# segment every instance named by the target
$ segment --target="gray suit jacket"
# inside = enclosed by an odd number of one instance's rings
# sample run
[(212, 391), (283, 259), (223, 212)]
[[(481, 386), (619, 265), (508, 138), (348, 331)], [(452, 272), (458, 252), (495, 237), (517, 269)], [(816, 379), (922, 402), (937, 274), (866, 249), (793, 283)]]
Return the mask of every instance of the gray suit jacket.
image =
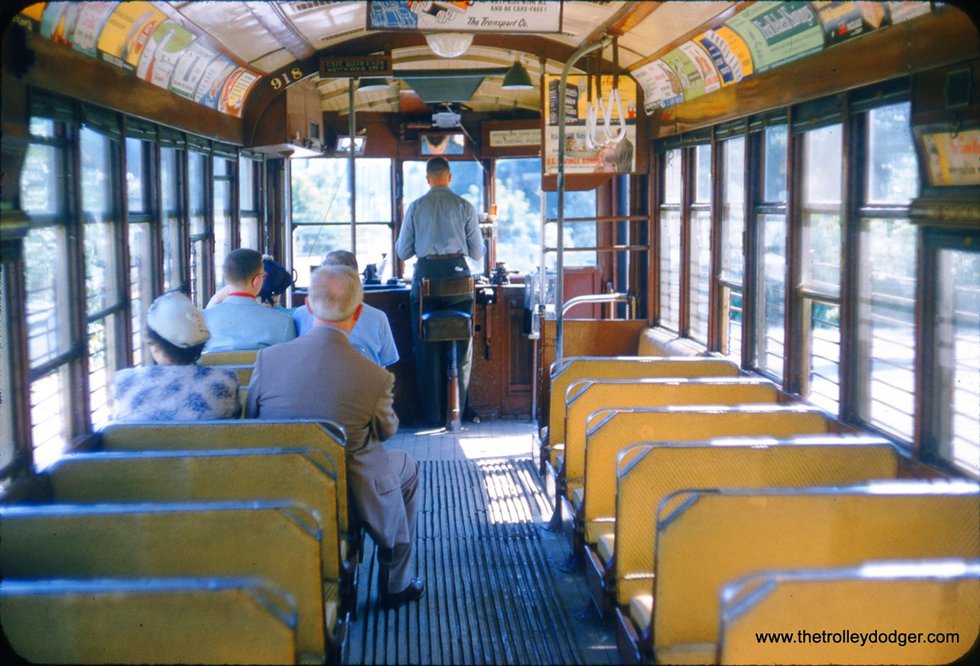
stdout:
[(246, 412), (247, 417), (270, 419), (326, 419), (342, 425), (347, 433), (347, 474), (350, 497), (358, 514), (382, 547), (392, 548), (396, 544), (409, 542), (408, 520), (402, 495), (399, 473), (381, 442), (388, 439), (397, 431), (399, 423), (393, 409), (393, 375), (357, 352), (342, 331), (328, 326), (317, 326), (307, 334), (288, 342), (259, 350), (248, 389)]

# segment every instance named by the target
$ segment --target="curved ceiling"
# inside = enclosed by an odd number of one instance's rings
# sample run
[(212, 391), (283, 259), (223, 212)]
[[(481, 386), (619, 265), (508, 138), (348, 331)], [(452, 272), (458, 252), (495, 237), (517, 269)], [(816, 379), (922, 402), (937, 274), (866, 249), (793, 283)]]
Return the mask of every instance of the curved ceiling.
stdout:
[[(728, 10), (735, 2), (597, 2), (573, 0), (564, 1), (560, 34), (503, 35), (478, 33), (473, 45), (460, 58), (440, 58), (429, 49), (420, 33), (381, 33), (367, 30), (367, 2), (322, 2), (301, 0), (289, 2), (174, 2), (152, 3), (193, 33), (206, 36), (212, 47), (240, 64), (265, 75), (322, 52), (356, 52), (363, 55), (385, 49), (391, 50), (394, 71), (425, 69), (475, 69), (508, 67), (519, 58), (536, 84), (544, 67), (547, 74), (558, 74), (573, 51), (608, 34), (618, 34), (620, 67), (628, 68), (669, 45), (676, 38), (694, 30)], [(487, 77), (466, 105), (476, 111), (512, 109), (540, 111), (541, 97), (539, 89), (515, 91), (501, 89), (502, 76)], [(387, 90), (356, 93), (357, 111), (399, 111), (401, 97), (415, 95), (407, 82), (395, 79)], [(324, 79), (318, 82), (323, 111), (347, 112), (347, 79)], [(607, 47), (603, 57), (610, 62), (613, 53)]]

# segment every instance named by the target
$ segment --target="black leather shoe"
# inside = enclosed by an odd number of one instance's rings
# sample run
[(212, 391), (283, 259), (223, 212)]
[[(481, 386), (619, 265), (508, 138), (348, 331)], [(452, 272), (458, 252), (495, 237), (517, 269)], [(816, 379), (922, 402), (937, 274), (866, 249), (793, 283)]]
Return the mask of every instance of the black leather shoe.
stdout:
[(407, 603), (418, 601), (425, 595), (425, 584), (422, 578), (413, 578), (407, 587), (400, 592), (389, 594), (382, 593), (380, 596), (380, 604), (383, 610), (390, 610), (395, 609)]

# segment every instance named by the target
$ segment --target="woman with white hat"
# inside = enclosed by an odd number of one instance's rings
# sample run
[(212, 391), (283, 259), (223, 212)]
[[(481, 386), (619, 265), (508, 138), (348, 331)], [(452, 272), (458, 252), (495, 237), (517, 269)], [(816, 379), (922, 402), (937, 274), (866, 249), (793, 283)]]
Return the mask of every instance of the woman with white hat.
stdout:
[(154, 366), (122, 369), (114, 375), (112, 382), (112, 421), (193, 420), (236, 418), (240, 413), (237, 376), (233, 371), (217, 367), (201, 366), (196, 363), (210, 334), (201, 312), (186, 296), (178, 292), (170, 292), (159, 297), (151, 305), (147, 313), (146, 330)]

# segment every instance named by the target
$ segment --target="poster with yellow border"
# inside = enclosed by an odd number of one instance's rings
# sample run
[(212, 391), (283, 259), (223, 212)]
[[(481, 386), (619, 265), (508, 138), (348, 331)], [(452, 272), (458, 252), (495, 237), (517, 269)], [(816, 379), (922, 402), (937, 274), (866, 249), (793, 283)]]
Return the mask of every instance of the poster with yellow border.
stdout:
[[(593, 98), (598, 100), (600, 109), (595, 129), (591, 134), (587, 125), (589, 102), (588, 78), (584, 75), (569, 75), (567, 79), (565, 100), (566, 110), (565, 145), (565, 173), (572, 174), (603, 173), (629, 173), (636, 169), (636, 84), (629, 76), (620, 76), (616, 87), (617, 95), (613, 95), (613, 79), (612, 75), (601, 76), (597, 92), (593, 76)], [(560, 76), (547, 76), (546, 81), (548, 98), (545, 113), (543, 170), (545, 175), (557, 174), (558, 167), (559, 128), (558, 105)]]
[(145, 47), (155, 29), (167, 17), (149, 2), (137, 1), (123, 3), (118, 6), (104, 25), (98, 41), (98, 49), (104, 59), (126, 69), (135, 70)]

